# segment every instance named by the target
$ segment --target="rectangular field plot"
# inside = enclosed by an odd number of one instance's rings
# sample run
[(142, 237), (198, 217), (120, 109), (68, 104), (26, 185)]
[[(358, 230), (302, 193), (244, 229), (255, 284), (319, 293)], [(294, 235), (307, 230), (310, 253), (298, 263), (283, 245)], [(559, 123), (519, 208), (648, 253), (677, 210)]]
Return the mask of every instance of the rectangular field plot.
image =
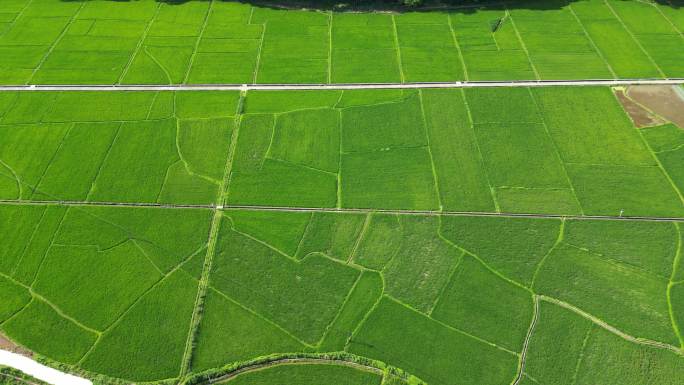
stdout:
[(185, 82), (190, 83), (250, 83), (255, 81), (257, 64), (264, 38), (264, 25), (250, 23), (251, 8), (247, 5), (223, 2), (216, 2), (211, 5), (211, 10), (207, 19), (192, 60), (192, 67)]
[(449, 23), (448, 14), (436, 12), (432, 13), (406, 13), (394, 17), (404, 81), (410, 82), (433, 81), (449, 81), (464, 80), (463, 65)]
[(402, 81), (398, 50), (395, 35), (393, 16), (385, 14), (332, 14), (331, 45), (331, 83), (348, 83), (364, 81), (371, 82), (398, 82)]
[(329, 81), (329, 65), (330, 43), (329, 31), (330, 15), (321, 12), (309, 11), (295, 11), (285, 12), (263, 8), (256, 8), (251, 18), (252, 23), (259, 23), (264, 25), (264, 30), (262, 46), (259, 53), (259, 65), (257, 70), (256, 81), (262, 83), (325, 83)]
[(509, 16), (507, 10), (482, 8), (472, 12), (455, 12), (450, 15), (450, 23), (455, 37), (461, 50), (468, 80), (536, 79), (537, 77)]
[(137, 93), (87, 93), (39, 93), (5, 94), (12, 103), (0, 119), (0, 150), (2, 162), (0, 173), (0, 195), (3, 199), (181, 203), (210, 204), (216, 202), (222, 181), (232, 134), (238, 94), (229, 92), (182, 94), (149, 92)]
[(613, 10), (605, 1), (595, 0), (589, 0), (570, 4), (571, 9), (585, 29), (588, 36), (595, 44), (617, 77), (624, 78), (653, 77), (660, 77), (664, 75), (659, 67), (643, 49), (623, 23), (615, 17)]
[(617, 17), (632, 33), (635, 39), (667, 77), (679, 77), (684, 76), (684, 54), (681, 49), (684, 42), (684, 34), (654, 5), (638, 2), (621, 2), (611, 0), (607, 2)]
[[(511, 20), (517, 30), (532, 63), (541, 79), (608, 79), (614, 76), (602, 56), (588, 36), (582, 25), (569, 7), (560, 8), (567, 3), (560, 1), (548, 1), (543, 4), (531, 2), (523, 3), (531, 9), (511, 9), (510, 14)], [(544, 11), (535, 11), (535, 7), (544, 7)], [(539, 17), (542, 12), (544, 17)]]

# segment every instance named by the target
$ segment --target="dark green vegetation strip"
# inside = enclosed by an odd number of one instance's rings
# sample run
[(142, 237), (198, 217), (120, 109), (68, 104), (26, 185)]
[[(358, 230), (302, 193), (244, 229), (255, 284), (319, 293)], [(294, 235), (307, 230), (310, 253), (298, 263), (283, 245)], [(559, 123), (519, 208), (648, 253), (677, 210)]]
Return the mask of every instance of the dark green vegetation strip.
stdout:
[(303, 385), (316, 385), (324, 383), (329, 383), (339, 385), (380, 385), (383, 377), (375, 373), (364, 371), (347, 366), (328, 364), (314, 364), (294, 363), (292, 364), (281, 364), (267, 367), (253, 371), (244, 372), (226, 381), (218, 382), (222, 384), (241, 385), (267, 385), (277, 383), (283, 383)]
[(306, 10), (284, 9), (226, 1), (118, 1), (9, 0), (0, 2), (0, 84), (133, 84), (280, 83), (421, 82), (425, 81), (650, 78), (684, 77), (684, 10), (677, 1), (658, 1), (656, 5), (635, 0), (533, 1), (511, 1), (460, 9), (394, 13), (348, 13), (318, 9)]
[[(636, 130), (608, 88), (550, 88), (272, 92), (220, 92), (0, 93), (0, 261), (0, 331), (15, 342), (69, 368), (108, 376), (109, 381), (199, 382), (281, 357), (303, 357), (349, 361), (378, 369), (368, 373), (333, 365), (279, 365), (238, 375), (227, 382), (319, 381), (317, 376), (369, 384), (429, 383), (435, 385), (464, 383), (503, 384), (520, 377), (522, 383), (565, 384), (569, 382), (601, 384), (628, 383), (679, 384), (683, 370), (684, 288), (682, 202), (682, 130), (672, 124)], [(588, 219), (588, 215), (669, 217), (668, 221)], [(548, 218), (496, 216), (501, 213), (537, 214)], [(442, 215), (441, 211), (480, 212), (484, 214)]]

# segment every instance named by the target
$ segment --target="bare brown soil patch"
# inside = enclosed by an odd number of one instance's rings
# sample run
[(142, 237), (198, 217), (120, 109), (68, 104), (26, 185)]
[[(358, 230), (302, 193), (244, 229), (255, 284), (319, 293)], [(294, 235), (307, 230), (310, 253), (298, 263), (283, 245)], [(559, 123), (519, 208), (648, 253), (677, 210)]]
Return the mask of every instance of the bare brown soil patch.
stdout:
[(628, 97), (625, 93), (623, 89), (615, 89), (614, 92), (618, 100), (637, 128), (649, 127), (659, 125), (666, 123), (665, 121), (649, 111)]
[(684, 129), (684, 97), (677, 88), (679, 86), (664, 86), (642, 85), (630, 86), (627, 90), (626, 95), (634, 101), (652, 112)]
[(4, 350), (23, 355), (27, 357), (32, 358), (34, 353), (16, 344), (10, 340), (2, 334), (0, 334), (0, 349)]

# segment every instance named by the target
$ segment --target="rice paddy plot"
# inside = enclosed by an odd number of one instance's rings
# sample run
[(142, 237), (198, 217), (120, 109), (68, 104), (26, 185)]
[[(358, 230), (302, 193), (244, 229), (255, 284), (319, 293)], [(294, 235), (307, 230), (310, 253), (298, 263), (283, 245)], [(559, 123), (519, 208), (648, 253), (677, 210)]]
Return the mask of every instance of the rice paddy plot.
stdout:
[[(2, 162), (0, 195), (3, 199), (126, 202), (150, 202), (210, 204), (216, 201), (224, 170), (233, 129), (237, 95), (229, 92), (202, 95), (189, 93), (175, 95), (171, 93), (116, 93), (53, 93), (11, 94), (13, 104), (3, 114), (0, 124), (2, 140)], [(24, 114), (28, 110), (34, 111), (29, 115)]]
[[(577, 378), (578, 383), (587, 382), (599, 384), (610, 384), (618, 378), (621, 383), (634, 384), (653, 382), (665, 384), (674, 384), (680, 381), (683, 362), (681, 356), (667, 350), (631, 343), (609, 332), (577, 314), (548, 302), (542, 301), (540, 305), (540, 311), (538, 324), (531, 339), (524, 373), (533, 379), (547, 383), (563, 383), (568, 378)], [(599, 366), (605, 369), (598, 370)]]
[(131, 2), (93, 1), (85, 2), (50, 0), (32, 2), (6, 1), (0, 12), (0, 84), (140, 84), (359, 83), (476, 80), (510, 80), (616, 78), (668, 78), (684, 76), (681, 54), (684, 48), (682, 8), (671, 4), (651, 4), (635, 0), (617, 1), (586, 0), (573, 2), (547, 1), (543, 5), (527, 1), (510, 1), (505, 4), (414, 12), (348, 12), (343, 10), (280, 8), (234, 1), (168, 2), (145, 0)]
[[(227, 200), (229, 204), (258, 206), (507, 212), (512, 213), (662, 216), (682, 216), (678, 151), (656, 153), (629, 120), (609, 89), (600, 87), (572, 88), (535, 88), (401, 91), (299, 91), (295, 100), (286, 99), (287, 93), (254, 91), (248, 94), (240, 126)], [(649, 190), (649, 196), (637, 192), (636, 188)]]
[[(575, 370), (574, 350), (553, 351), (559, 332), (552, 326), (574, 316), (582, 330), (564, 329), (563, 338), (576, 338), (573, 346), (586, 351), (579, 375), (592, 376), (607, 353), (621, 364), (633, 363), (642, 381), (659, 378), (681, 365), (679, 355), (624, 340), (621, 333), (679, 347), (676, 324), (670, 322), (669, 303), (674, 319), (682, 319), (680, 284), (668, 286), (680, 248), (681, 224), (634, 221), (598, 221), (520, 218), (440, 217), (410, 214), (363, 214), (232, 209), (221, 212), (216, 245), (209, 252), (213, 261), (196, 337), (190, 352), (190, 378), (216, 377), (242, 366), (250, 366), (264, 358), (349, 354), (365, 366), (391, 365), (432, 384), (454, 384), (463, 376), (482, 383), (505, 383), (515, 377), (523, 341), (535, 312), (533, 295), (540, 295), (540, 313), (530, 341), (525, 376), (553, 379), (554, 358), (567, 352), (568, 368)], [(151, 381), (177, 378), (181, 369), (197, 286), (210, 237), (211, 211), (186, 208), (65, 207), (57, 205), (4, 205), (0, 205), (0, 229), (11, 241), (0, 245), (0, 330), (13, 341), (52, 360), (107, 376), (132, 381)], [(292, 369), (294, 374), (281, 373), (278, 365), (258, 375), (316, 381), (318, 369)], [(257, 375), (248, 370), (226, 383)], [(374, 370), (359, 377), (380, 381)]]
[[(0, 217), (0, 222), (7, 239), (23, 240), (24, 247), (16, 248), (11, 244), (3, 248), (2, 285), (2, 332), (14, 341), (56, 362), (75, 364), (93, 372), (131, 380), (171, 378), (178, 373), (169, 367), (178, 366), (190, 318), (196, 284), (184, 270), (184, 264), (205, 249), (211, 214), (204, 210), (189, 210), (183, 211), (159, 209), (38, 205), (4, 205)], [(111, 354), (128, 359), (113, 361), (106, 359)], [(158, 355), (159, 350), (169, 354)], [(129, 361), (133, 353), (137, 358)]]

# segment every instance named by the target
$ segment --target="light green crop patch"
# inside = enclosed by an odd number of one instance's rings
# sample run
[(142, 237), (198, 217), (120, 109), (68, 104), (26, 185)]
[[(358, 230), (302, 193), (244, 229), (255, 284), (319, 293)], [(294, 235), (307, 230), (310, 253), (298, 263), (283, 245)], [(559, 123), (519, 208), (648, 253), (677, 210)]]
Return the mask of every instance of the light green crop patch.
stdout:
[(385, 278), (385, 292), (390, 295), (420, 311), (427, 313), (431, 310), (449, 280), (450, 276), (462, 257), (462, 251), (440, 238), (438, 233), (439, 229), (439, 217), (400, 217), (399, 220), (402, 228), (401, 247), (382, 271)]
[(449, 281), (448, 285), (436, 304), (431, 316), (456, 328), (490, 341), (513, 351), (522, 351), (523, 342), (533, 314), (533, 303), (531, 294), (523, 289), (503, 280), (487, 269), (479, 262), (472, 257), (466, 255), (462, 259)]
[(553, 247), (560, 235), (561, 221), (554, 219), (534, 219), (444, 216), (441, 220), (440, 234), (446, 239), (482, 260), (489, 266), (503, 275), (526, 286), (530, 285), (538, 265)]
[[(665, 384), (676, 384), (684, 362), (676, 353), (663, 349), (633, 343), (613, 334), (579, 315), (555, 305), (541, 301), (538, 323), (531, 337), (526, 362), (526, 372), (530, 377), (545, 383), (563, 383), (568, 378), (576, 378), (578, 382), (587, 381), (598, 384), (612, 384), (617, 379), (622, 383), (633, 385), (651, 382)], [(637, 363), (650, 362), (645, 367)]]
[(105, 93), (65, 92), (61, 93), (31, 93), (13, 94), (13, 102), (0, 119), (0, 160), (0, 195), (5, 199), (135, 202), (149, 202), (209, 204), (216, 202), (226, 163), (234, 122), (238, 93), (222, 92), (209, 94), (140, 92), (109, 92)]
[(81, 365), (85, 369), (132, 381), (148, 381), (167, 378), (174, 378), (178, 376), (197, 290), (197, 282), (180, 269), (165, 278), (152, 290), (148, 292), (126, 312), (118, 323), (102, 335), (101, 339), (84, 359)]
[[(404, 368), (425, 381), (437, 384), (447, 384), (454, 378), (458, 377), (468, 382), (475, 381), (481, 384), (498, 384), (509, 381), (514, 375), (517, 364), (516, 356), (462, 334), (402, 305), (385, 296), (351, 341), (348, 350), (353, 353), (377, 359)], [(487, 371), (479, 370), (487, 366)]]
[(312, 255), (301, 261), (291, 259), (265, 244), (233, 231), (229, 226), (224, 225), (219, 235), (211, 280), (213, 287), (230, 298), (248, 307), (283, 328), (306, 344), (315, 345), (323, 336), (327, 326), (334, 318), (359, 274), (356, 270), (319, 255)]
[(219, 367), (229, 362), (235, 362), (275, 353), (285, 353), (305, 350), (305, 346), (277, 325), (257, 313), (227, 297), (215, 289), (211, 289), (208, 294), (201, 327), (199, 331), (196, 350), (193, 356), (192, 369), (198, 371)]
[(540, 270), (533, 290), (575, 305), (627, 333), (667, 343), (679, 343), (671, 325), (665, 293), (668, 280), (624, 263), (617, 263), (613, 260), (592, 253), (573, 246), (563, 244), (552, 251)]
[(23, 345), (30, 346), (32, 350), (36, 352), (64, 363), (75, 364), (88, 350), (90, 346), (96, 342), (97, 336), (94, 332), (87, 330), (56, 312), (54, 308), (40, 299), (34, 298), (24, 309), (2, 325), (2, 331)]

